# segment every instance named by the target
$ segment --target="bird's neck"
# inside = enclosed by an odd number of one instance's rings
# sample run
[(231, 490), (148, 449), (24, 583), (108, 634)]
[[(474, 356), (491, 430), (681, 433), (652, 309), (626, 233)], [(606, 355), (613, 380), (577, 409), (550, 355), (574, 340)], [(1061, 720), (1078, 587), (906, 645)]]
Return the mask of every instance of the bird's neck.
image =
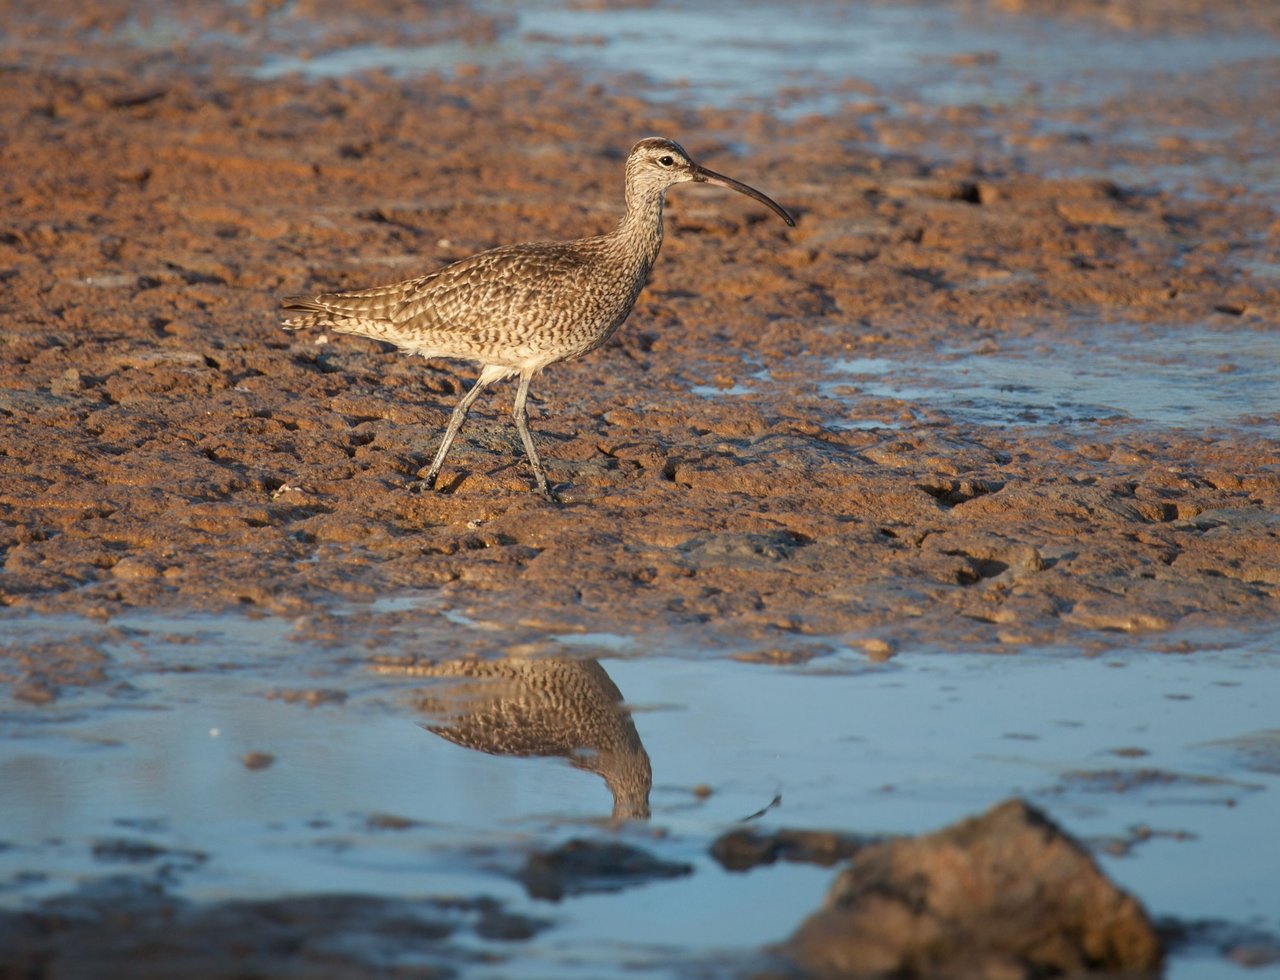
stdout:
[(629, 190), (627, 197), (627, 209), (619, 224), (615, 237), (628, 253), (642, 257), (647, 268), (655, 260), (661, 246), (663, 235), (662, 217), (664, 198), (664, 191), (656, 190), (633, 195)]

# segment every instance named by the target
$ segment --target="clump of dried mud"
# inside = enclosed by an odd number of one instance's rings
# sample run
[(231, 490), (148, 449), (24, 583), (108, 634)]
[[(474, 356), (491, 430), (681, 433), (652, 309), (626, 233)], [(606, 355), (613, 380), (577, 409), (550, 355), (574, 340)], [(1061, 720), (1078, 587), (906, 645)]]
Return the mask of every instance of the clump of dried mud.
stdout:
[[(163, 886), (123, 875), (92, 884), (23, 912), (0, 911), (0, 943), (9, 976), (50, 977), (130, 976), (212, 978), (238, 975), (331, 977), (352, 980), (386, 970), (387, 949), (412, 964), (396, 971), (415, 978), (452, 977), (476, 961), (492, 964), (495, 955), (466, 948), (478, 941), (496, 941), (498, 948), (517, 948), (546, 928), (548, 922), (509, 912), (492, 899), (433, 898), (411, 901), (359, 894), (305, 895), (265, 901), (192, 902), (167, 893)], [(125, 841), (116, 859), (138, 860)]]
[(856, 977), (953, 975), (986, 978), (1058, 975), (1156, 975), (1163, 957), (1159, 936), (1139, 902), (1114, 886), (1081, 847), (1042, 813), (1020, 800), (1009, 800), (982, 815), (930, 835), (875, 844), (859, 852), (837, 878), (820, 910), (805, 921), (782, 948), (803, 967), (804, 975), (827, 980)]
[[(126, 606), (251, 607), (283, 614), (403, 590), (435, 590), (444, 605), (532, 629), (694, 627), (786, 647), (788, 635), (863, 632), (896, 642), (1049, 643), (1088, 633), (1229, 624), (1273, 614), (1280, 581), (1280, 455), (1263, 426), (1207, 431), (1109, 423), (1059, 430), (978, 427), (924, 406), (863, 397), (838, 404), (820, 393), (814, 368), (840, 356), (914, 356), (957, 341), (989, 348), (1047, 330), (1068, 340), (1084, 321), (1275, 328), (1276, 288), (1241, 272), (1246, 259), (1275, 247), (1280, 226), (1266, 197), (1207, 179), (1196, 199), (1090, 178), (1044, 176), (1043, 164), (1147, 162), (1143, 148), (1027, 135), (1026, 109), (884, 112), (861, 96), (830, 115), (785, 122), (771, 115), (657, 106), (551, 67), (521, 78), (477, 68), (447, 77), (255, 80), (234, 71), (243, 53), (184, 71), (171, 54), (107, 46), (73, 57), (31, 26), (41, 43), (4, 69), (0, 359), (0, 602), (16, 609), (107, 614)], [(396, 281), (501, 242), (598, 234), (617, 220), (623, 155), (635, 139), (655, 132), (681, 140), (703, 162), (763, 188), (801, 216), (794, 231), (743, 199), (698, 187), (671, 194), (665, 248), (648, 289), (615, 341), (585, 361), (553, 367), (534, 384), (533, 426), (553, 481), (570, 485), (578, 502), (556, 509), (531, 494), (503, 389), (479, 403), (443, 474), (444, 494), (409, 493), (470, 370), (407, 358), (358, 339), (285, 334), (276, 325), (281, 295)], [(1175, 85), (1147, 109), (1181, 120), (1233, 113), (1242, 125), (1260, 106), (1226, 77), (1179, 101)], [(728, 387), (763, 364), (776, 382), (749, 399), (695, 396), (693, 386)], [(1207, 148), (1172, 141), (1163, 155), (1194, 164)], [(1119, 127), (1132, 105), (1098, 107)]]

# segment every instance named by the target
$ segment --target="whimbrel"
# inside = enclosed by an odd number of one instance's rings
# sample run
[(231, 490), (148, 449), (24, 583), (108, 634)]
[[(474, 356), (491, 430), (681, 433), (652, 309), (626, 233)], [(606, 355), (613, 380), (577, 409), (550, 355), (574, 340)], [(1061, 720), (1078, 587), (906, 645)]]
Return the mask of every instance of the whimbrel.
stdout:
[(492, 382), (519, 375), (512, 413), (540, 495), (555, 501), (527, 426), (526, 403), (531, 378), (548, 365), (587, 354), (607, 341), (630, 314), (662, 243), (662, 211), (667, 188), (682, 182), (708, 183), (730, 188), (761, 202), (794, 227), (794, 220), (780, 205), (754, 188), (700, 166), (675, 141), (649, 137), (636, 144), (626, 160), (625, 213), (615, 230), (601, 236), (565, 242), (535, 242), (504, 246), (476, 254), (423, 277), (358, 291), (285, 299), (283, 308), (293, 314), (282, 322), (286, 329), (322, 327), (384, 341), (421, 356), (470, 360), (481, 365), (480, 377), (455, 406), (423, 485), (432, 490), (451, 445), (477, 396)]

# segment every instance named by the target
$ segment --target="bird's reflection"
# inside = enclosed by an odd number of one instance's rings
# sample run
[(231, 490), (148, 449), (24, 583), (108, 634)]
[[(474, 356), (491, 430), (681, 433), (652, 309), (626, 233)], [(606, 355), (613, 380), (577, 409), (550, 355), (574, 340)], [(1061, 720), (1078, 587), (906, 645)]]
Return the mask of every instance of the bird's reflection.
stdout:
[(417, 707), (433, 719), (423, 727), (453, 743), (494, 755), (566, 758), (576, 767), (603, 777), (613, 797), (613, 819), (648, 819), (652, 775), (650, 761), (617, 686), (596, 659), (512, 658), (495, 661), (466, 659), (434, 663), (417, 663), (405, 671), (420, 676), (457, 679), (452, 683), (419, 692)]

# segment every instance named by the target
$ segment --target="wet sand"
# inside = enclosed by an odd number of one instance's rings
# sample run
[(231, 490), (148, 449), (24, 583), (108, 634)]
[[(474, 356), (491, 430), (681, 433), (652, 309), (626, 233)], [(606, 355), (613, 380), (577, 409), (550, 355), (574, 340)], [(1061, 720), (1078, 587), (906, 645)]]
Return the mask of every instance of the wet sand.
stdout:
[[(1280, 186), (1266, 168), (1280, 149), (1272, 108), (1280, 59), (1250, 57), (1162, 75), (1122, 94), (1090, 89), (1046, 112), (1024, 66), (1007, 68), (1027, 97), (979, 103), (935, 101), (866, 76), (780, 87), (772, 99), (717, 107), (640, 79), (557, 63), (455, 62), (437, 72), (316, 77), (261, 70), (290, 57), (301, 67), (351, 45), (535, 46), (509, 16), (449, 4), (429, 14), (397, 4), (267, 5), (179, 5), (139, 18), (124, 5), (48, 6), (17, 18), (5, 41), (0, 122), (5, 222), (0, 234), (0, 601), (14, 617), (205, 611), (293, 618), (308, 638), (402, 653), (425, 613), (502, 629), (440, 642), (481, 658), (572, 633), (659, 637), (756, 662), (799, 663), (850, 648), (878, 661), (919, 649), (1106, 651), (1143, 636), (1264, 626), (1275, 619), (1280, 581), (1280, 404), (1257, 372), (1279, 321)], [(535, 496), (509, 415), (510, 384), (483, 396), (454, 447), (436, 495), (409, 492), (472, 368), (406, 357), (367, 340), (281, 332), (276, 309), (281, 296), (397, 281), (499, 243), (602, 233), (621, 209), (621, 161), (636, 138), (656, 133), (680, 140), (702, 163), (762, 188), (800, 218), (796, 230), (729, 192), (679, 187), (669, 196), (664, 250), (630, 320), (603, 350), (544, 373), (532, 386), (531, 424), (551, 479), (572, 502), (557, 508)], [(1062, 375), (1104, 360), (1219, 381), (1229, 404), (1210, 410), (1193, 398), (1152, 420), (1134, 405), (1085, 403), (984, 417), (1010, 385), (990, 382), (957, 399), (935, 370), (904, 394), (894, 372), (941, 364), (974, 377), (1001, 359)], [(89, 633), (0, 643), (0, 677), (24, 704), (43, 705), (123, 678)], [(1122, 24), (1082, 3), (1071, 16), (1094, 31), (1227, 29), (1189, 2), (1165, 24)], [(979, 46), (923, 68), (964, 82), (1003, 71), (999, 54)], [(1018, 19), (1025, 4), (965, 7), (964, 17)], [(601, 42), (583, 36), (554, 43), (593, 51)], [(401, 607), (367, 603), (401, 594), (419, 599)]]

